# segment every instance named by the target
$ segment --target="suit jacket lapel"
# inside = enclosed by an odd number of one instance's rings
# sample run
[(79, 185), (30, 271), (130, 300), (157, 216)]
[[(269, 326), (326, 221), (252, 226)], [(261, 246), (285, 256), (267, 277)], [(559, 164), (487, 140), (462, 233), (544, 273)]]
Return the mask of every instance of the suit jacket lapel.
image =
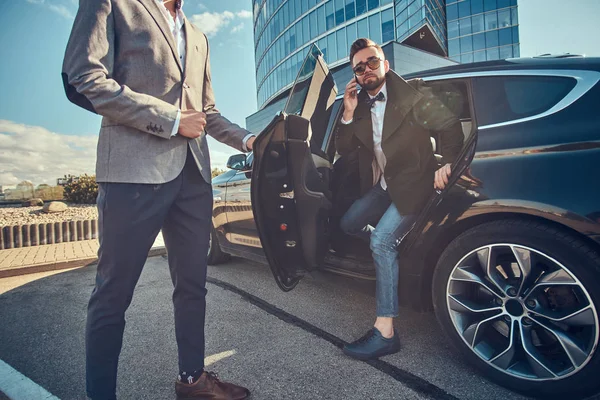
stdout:
[(176, 43), (168, 23), (165, 18), (163, 12), (159, 7), (160, 7), (155, 0), (139, 0), (148, 11), (151, 15), (158, 26), (162, 32), (170, 47), (173, 55), (181, 71), (183, 70), (181, 63), (179, 59), (178, 54)]
[(423, 96), (402, 78), (393, 71), (389, 71), (386, 78), (388, 99), (386, 105), (383, 129), (382, 134), (382, 141), (385, 141), (402, 123), (412, 108)]

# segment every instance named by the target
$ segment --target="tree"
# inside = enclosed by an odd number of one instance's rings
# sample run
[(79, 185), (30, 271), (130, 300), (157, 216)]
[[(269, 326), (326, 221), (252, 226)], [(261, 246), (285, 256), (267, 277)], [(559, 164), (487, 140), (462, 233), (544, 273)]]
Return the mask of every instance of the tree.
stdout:
[(85, 174), (75, 179), (70, 179), (70, 182), (64, 186), (64, 199), (69, 202), (84, 204), (92, 204), (96, 202), (98, 190), (98, 186), (95, 179), (95, 175), (89, 176)]
[(227, 171), (217, 168), (213, 168), (211, 172), (212, 178), (214, 178), (219, 175)]

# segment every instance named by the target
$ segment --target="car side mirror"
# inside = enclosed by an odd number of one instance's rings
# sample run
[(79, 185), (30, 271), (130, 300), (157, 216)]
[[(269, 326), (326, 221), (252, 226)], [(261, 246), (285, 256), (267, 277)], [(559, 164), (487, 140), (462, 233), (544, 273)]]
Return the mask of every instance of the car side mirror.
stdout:
[(227, 167), (231, 169), (240, 171), (246, 169), (247, 165), (247, 158), (246, 154), (238, 154), (230, 156), (227, 162)]

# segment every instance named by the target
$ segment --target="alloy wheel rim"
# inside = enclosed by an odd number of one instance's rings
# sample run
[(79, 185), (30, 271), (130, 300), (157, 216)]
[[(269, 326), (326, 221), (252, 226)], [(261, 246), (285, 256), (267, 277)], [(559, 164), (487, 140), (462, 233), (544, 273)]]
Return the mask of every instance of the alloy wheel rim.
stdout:
[(452, 270), (446, 289), (446, 305), (454, 327), (464, 342), (475, 354), (489, 365), (513, 377), (535, 381), (563, 379), (580, 371), (591, 359), (598, 345), (599, 329), (597, 311), (585, 287), (566, 267), (551, 257), (539, 251), (522, 245), (501, 243), (483, 246), (472, 251), (462, 258)]

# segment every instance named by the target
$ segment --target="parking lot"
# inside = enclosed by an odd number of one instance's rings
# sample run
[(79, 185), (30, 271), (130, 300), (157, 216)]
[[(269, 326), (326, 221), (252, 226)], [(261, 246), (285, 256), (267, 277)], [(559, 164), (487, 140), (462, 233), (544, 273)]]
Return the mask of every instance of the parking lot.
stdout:
[[(401, 335), (403, 348), (400, 353), (370, 362), (355, 361), (343, 355), (340, 346), (363, 334), (373, 321), (375, 303), (373, 282), (344, 278), (325, 273), (305, 278), (294, 291), (286, 294), (277, 288), (267, 267), (240, 259), (234, 259), (229, 264), (209, 268), (206, 338), (207, 369), (217, 371), (221, 377), (250, 387), (254, 399), (518, 399), (525, 398), (489, 382), (465, 365), (442, 335), (432, 314), (419, 314), (403, 308), (396, 326)], [(39, 279), (7, 291), (1, 295), (0, 358), (60, 399), (85, 399), (84, 331), (87, 301), (93, 286), (95, 265)], [(149, 257), (127, 316), (127, 323), (119, 370), (119, 399), (174, 399), (174, 381), (177, 371), (177, 361), (171, 299), (172, 286), (165, 257)], [(1, 285), (5, 287), (20, 278), (5, 278)]]

